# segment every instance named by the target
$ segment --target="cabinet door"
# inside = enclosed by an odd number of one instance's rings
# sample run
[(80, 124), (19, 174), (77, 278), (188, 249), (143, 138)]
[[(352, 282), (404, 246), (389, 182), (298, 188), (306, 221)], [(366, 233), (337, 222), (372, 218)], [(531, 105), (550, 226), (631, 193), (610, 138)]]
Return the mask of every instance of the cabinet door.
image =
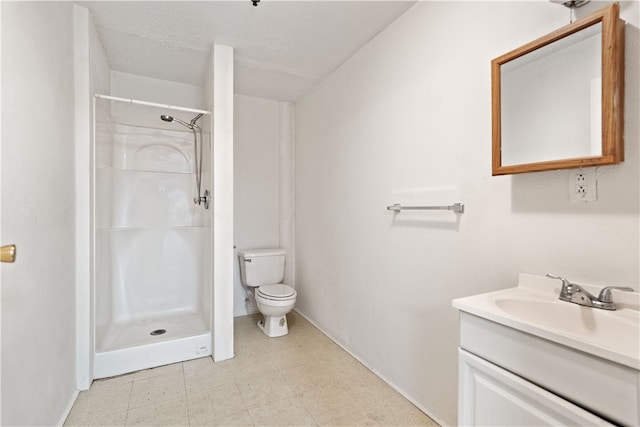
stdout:
[(497, 366), (459, 348), (459, 385), (458, 424), (466, 426), (550, 426), (559, 425), (602, 426), (611, 424), (589, 412)]

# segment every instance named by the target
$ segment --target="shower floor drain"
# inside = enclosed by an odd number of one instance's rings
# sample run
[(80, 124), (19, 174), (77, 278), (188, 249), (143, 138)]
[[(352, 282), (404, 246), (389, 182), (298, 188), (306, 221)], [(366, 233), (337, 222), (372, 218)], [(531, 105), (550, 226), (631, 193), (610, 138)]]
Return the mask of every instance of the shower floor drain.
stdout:
[(151, 330), (150, 335), (156, 336), (154, 335), (161, 335), (166, 333), (167, 331), (164, 329), (157, 329), (152, 331)]

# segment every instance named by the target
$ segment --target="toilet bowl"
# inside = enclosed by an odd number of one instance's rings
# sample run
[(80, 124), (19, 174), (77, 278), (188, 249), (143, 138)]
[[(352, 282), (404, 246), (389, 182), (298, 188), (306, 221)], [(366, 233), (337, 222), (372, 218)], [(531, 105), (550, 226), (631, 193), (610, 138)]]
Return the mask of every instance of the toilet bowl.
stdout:
[(257, 324), (261, 331), (269, 337), (279, 337), (288, 334), (288, 326), (286, 315), (294, 308), (297, 294), (296, 290), (281, 282), (284, 276), (285, 251), (281, 249), (256, 249), (239, 252), (241, 279), (243, 284), (254, 289), (254, 294), (257, 306), (263, 317)]
[(288, 334), (288, 327), (286, 315), (294, 308), (297, 294), (295, 290), (289, 286), (284, 284), (277, 284), (275, 285), (265, 285), (258, 287), (255, 291), (255, 297), (259, 312), (263, 313), (264, 318), (258, 322), (258, 326), (268, 337), (278, 337)]

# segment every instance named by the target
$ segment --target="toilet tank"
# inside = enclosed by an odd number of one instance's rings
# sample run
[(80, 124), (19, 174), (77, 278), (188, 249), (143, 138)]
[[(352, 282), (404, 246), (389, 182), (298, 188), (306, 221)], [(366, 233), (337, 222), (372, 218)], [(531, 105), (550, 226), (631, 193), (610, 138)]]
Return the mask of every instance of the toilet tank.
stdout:
[(241, 279), (246, 286), (255, 287), (263, 285), (278, 284), (282, 282), (284, 275), (285, 256), (286, 252), (281, 249), (254, 249), (242, 251), (238, 253), (240, 265)]

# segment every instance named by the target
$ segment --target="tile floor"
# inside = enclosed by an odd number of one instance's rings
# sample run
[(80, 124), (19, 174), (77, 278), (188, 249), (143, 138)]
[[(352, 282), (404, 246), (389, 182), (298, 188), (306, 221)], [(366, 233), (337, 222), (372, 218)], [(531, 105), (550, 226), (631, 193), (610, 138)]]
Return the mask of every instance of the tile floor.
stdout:
[(133, 425), (176, 426), (434, 426), (438, 425), (314, 327), (296, 312), (288, 314), (290, 334), (284, 337), (267, 339), (255, 325), (258, 315), (235, 318), (235, 359), (214, 364), (210, 357), (155, 368), (107, 379), (95, 381), (89, 391), (81, 392), (66, 421), (65, 426), (129, 426)]

